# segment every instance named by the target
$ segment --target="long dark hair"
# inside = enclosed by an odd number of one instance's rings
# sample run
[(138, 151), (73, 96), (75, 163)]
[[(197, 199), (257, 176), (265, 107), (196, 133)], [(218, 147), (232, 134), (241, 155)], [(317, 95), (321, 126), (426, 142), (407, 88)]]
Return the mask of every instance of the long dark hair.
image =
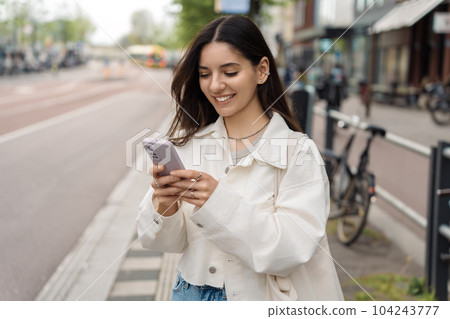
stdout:
[[(176, 114), (168, 133), (169, 138), (175, 145), (184, 145), (194, 134), (207, 125), (216, 121), (219, 115), (200, 89), (198, 66), (201, 51), (206, 44), (213, 42), (225, 42), (237, 50), (256, 67), (263, 57), (267, 57), (270, 65), (270, 75), (265, 83), (258, 86), (258, 96), (264, 110), (270, 108), (281, 115), (285, 120), (290, 128), (296, 131), (302, 131), (297, 119), (289, 108), (277, 70), (275, 60), (263, 36), (257, 26), (247, 17), (236, 15), (219, 17), (206, 25), (199, 33), (175, 67), (171, 89), (172, 96), (176, 103)], [(193, 120), (197, 121), (199, 125)]]

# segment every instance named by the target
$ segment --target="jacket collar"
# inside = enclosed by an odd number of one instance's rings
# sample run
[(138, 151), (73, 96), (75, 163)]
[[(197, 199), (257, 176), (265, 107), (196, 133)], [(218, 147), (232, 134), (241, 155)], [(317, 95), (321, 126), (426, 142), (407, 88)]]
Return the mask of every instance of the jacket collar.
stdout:
[(194, 134), (194, 137), (201, 137), (209, 135), (216, 138), (225, 138), (227, 137), (227, 133), (223, 118), (222, 116), (219, 116), (217, 120), (215, 122), (208, 125)]
[[(287, 153), (287, 142), (291, 130), (287, 125), (281, 115), (274, 111), (270, 122), (263, 134), (261, 138), (251, 151), (251, 154), (240, 161), (237, 166), (250, 166), (254, 159), (262, 164), (268, 164), (283, 169), (287, 168), (287, 161), (286, 157)], [(205, 137), (209, 135), (214, 138), (219, 139), (227, 139), (227, 134), (224, 122), (223, 117), (219, 116), (215, 123), (210, 124), (195, 134), (194, 137)], [(229, 154), (228, 142), (222, 145), (226, 146), (225, 153)]]

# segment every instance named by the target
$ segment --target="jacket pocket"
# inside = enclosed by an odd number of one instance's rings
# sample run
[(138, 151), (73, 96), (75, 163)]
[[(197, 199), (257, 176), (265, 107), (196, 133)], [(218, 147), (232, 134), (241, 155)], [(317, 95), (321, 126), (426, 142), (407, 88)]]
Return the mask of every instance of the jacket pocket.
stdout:
[(277, 276), (266, 274), (266, 296), (267, 300), (276, 301), (290, 301), (297, 300), (297, 293), (293, 284), (289, 277), (285, 277)]

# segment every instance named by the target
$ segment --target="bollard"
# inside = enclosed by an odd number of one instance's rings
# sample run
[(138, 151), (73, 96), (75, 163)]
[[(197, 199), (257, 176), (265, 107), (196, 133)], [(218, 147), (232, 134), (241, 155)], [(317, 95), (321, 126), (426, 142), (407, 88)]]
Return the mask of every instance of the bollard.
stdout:
[(311, 138), (312, 130), (312, 116), (315, 93), (315, 87), (308, 85), (297, 88), (291, 95), (294, 110), (299, 121), (300, 125), (306, 135), (307, 134)]
[(118, 74), (119, 78), (124, 78), (125, 74), (125, 61), (126, 60), (122, 59), (119, 61), (119, 65)]
[(430, 179), (432, 191), (429, 195), (431, 195), (429, 207), (430, 211), (429, 216), (427, 232), (427, 251), (426, 255), (427, 259), (426, 272), (427, 280), (427, 286), (434, 290), (437, 300), (448, 300), (448, 290), (449, 268), (448, 261), (445, 257), (448, 253), (450, 248), (449, 239), (441, 230), (443, 225), (449, 226), (450, 218), (448, 201), (445, 197), (445, 190), (450, 187), (450, 159), (446, 154), (446, 149), (450, 149), (450, 144), (440, 141), (437, 150), (433, 152), (432, 163), (433, 166), (432, 173), (434, 177)]
[(108, 58), (104, 58), (104, 63), (103, 76), (105, 80), (107, 80), (109, 79), (111, 75), (110, 66), (110, 62)]
[(334, 120), (330, 115), (330, 111), (334, 109), (330, 104), (327, 104), (327, 110), (326, 127), (325, 146), (325, 148), (329, 150), (333, 150), (333, 146), (334, 128), (335, 128), (334, 124)]

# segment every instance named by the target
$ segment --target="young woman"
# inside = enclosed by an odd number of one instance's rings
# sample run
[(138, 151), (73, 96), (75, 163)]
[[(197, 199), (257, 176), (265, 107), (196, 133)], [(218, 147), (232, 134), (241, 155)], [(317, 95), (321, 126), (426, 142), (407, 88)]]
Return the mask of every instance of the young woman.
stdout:
[(174, 171), (169, 176), (159, 176), (165, 167), (153, 167), (151, 188), (142, 202), (138, 218), (138, 234), (143, 247), (166, 252), (183, 253), (178, 268), (178, 276), (172, 294), (172, 300), (342, 300), (342, 293), (326, 240), (325, 227), (329, 211), (329, 185), (320, 155), (314, 143), (303, 134), (287, 103), (272, 54), (257, 26), (244, 16), (228, 16), (214, 20), (199, 33), (175, 69), (171, 92), (176, 103), (176, 116), (168, 133), (187, 169)]

